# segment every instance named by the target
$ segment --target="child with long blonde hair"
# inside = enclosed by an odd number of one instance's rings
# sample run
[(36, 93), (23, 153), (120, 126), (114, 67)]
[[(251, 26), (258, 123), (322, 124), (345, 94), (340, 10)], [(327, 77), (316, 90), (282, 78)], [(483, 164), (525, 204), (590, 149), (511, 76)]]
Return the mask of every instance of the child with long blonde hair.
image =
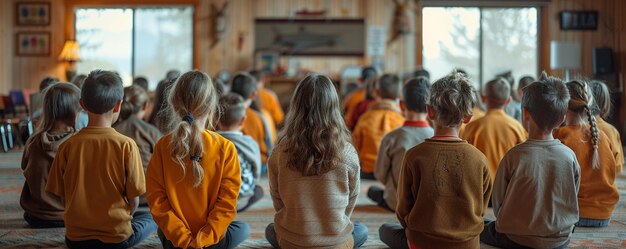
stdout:
[(267, 239), (274, 248), (357, 248), (367, 240), (367, 227), (357, 222), (351, 222), (350, 218), (354, 209), (359, 191), (360, 171), (358, 156), (350, 140), (350, 134), (342, 117), (338, 95), (331, 80), (326, 76), (311, 74), (299, 82), (290, 103), (290, 110), (287, 115), (283, 134), (280, 138), (268, 161), (268, 175), (270, 183), (270, 191), (276, 213), (272, 224), (268, 225), (265, 234)]
[(158, 234), (164, 248), (202, 248), (210, 246), (214, 248), (234, 248), (249, 236), (249, 227), (246, 223), (234, 221), (238, 195), (241, 183), (239, 162), (236, 149), (231, 142), (214, 132), (205, 129), (205, 127), (212, 129), (218, 102), (218, 97), (210, 78), (204, 73), (197, 71), (190, 71), (179, 77), (172, 87), (168, 101), (169, 111), (172, 115), (173, 131), (157, 142), (146, 176), (147, 197), (151, 212), (159, 228)]
[(582, 80), (574, 80), (566, 84), (571, 96), (566, 117), (566, 125), (555, 132), (554, 136), (575, 152), (581, 169), (580, 189), (578, 195), (579, 213), (580, 219), (576, 226), (593, 227), (601, 227), (608, 226), (612, 212), (619, 198), (617, 188), (615, 184), (616, 168), (616, 156), (612, 153), (613, 149), (606, 134), (598, 129), (596, 120), (593, 114), (594, 97), (588, 84)]
[(20, 203), (25, 212), (24, 218), (32, 228), (64, 227), (63, 215), (64, 211), (64, 204), (58, 197), (43, 190), (47, 182), (49, 171), (59, 146), (75, 133), (75, 126), (76, 118), (81, 109), (79, 104), (80, 94), (80, 89), (73, 84), (65, 83), (57, 83), (47, 88), (43, 93), (42, 113), (39, 125), (38, 131), (29, 138), (26, 144), (22, 160), (22, 168), (24, 172), (25, 182), (20, 199)]
[(621, 136), (618, 130), (611, 124), (605, 121), (604, 119), (609, 117), (612, 107), (610, 92), (607, 86), (604, 82), (597, 80), (593, 80), (589, 82), (589, 86), (593, 94), (595, 102), (593, 113), (596, 119), (598, 129), (604, 132), (608, 137), (614, 151), (613, 152), (616, 158), (617, 168), (617, 172), (622, 172), (624, 163), (624, 159), (623, 146), (621, 140)]

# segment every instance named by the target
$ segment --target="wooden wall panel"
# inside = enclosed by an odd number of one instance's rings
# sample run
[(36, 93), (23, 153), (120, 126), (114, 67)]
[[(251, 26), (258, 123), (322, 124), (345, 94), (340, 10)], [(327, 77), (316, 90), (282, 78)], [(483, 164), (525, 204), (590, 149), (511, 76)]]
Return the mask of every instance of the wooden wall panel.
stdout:
[(13, 32), (12, 9), (12, 1), (0, 1), (0, 93), (5, 93), (9, 92), (12, 85), (12, 77), (13, 73), (11, 64), (13, 55), (13, 53), (11, 37), (13, 36)]

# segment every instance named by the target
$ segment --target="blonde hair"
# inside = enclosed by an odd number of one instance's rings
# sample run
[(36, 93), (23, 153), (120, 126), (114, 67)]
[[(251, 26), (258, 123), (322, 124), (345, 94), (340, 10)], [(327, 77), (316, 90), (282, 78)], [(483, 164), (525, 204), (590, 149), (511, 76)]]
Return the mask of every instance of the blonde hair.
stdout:
[(588, 122), (590, 126), (590, 133), (585, 133), (590, 135), (593, 146), (592, 165), (592, 169), (598, 169), (600, 165), (598, 148), (599, 144), (599, 130), (597, 126), (595, 117), (592, 112), (592, 108), (594, 104), (594, 98), (588, 84), (583, 80), (574, 80), (567, 83), (567, 87), (570, 93), (570, 100), (568, 104), (568, 109), (580, 115), (584, 112), (588, 117)]
[(202, 140), (202, 131), (206, 128), (201, 126), (200, 119), (206, 119), (206, 127), (213, 128), (214, 117), (217, 106), (217, 96), (211, 79), (204, 73), (199, 71), (189, 71), (178, 78), (172, 87), (168, 99), (168, 104), (169, 112), (172, 116), (171, 124), (172, 129), (170, 143), (171, 155), (180, 166), (183, 171), (183, 177), (186, 172), (187, 166), (191, 167), (194, 178), (194, 187), (198, 187), (202, 182), (204, 175), (204, 170), (200, 164), (204, 150)]
[(68, 125), (74, 127), (76, 115), (81, 111), (79, 100), (80, 98), (80, 89), (75, 85), (68, 83), (57, 83), (46, 88), (43, 92), (44, 97), (43, 102), (42, 118), (39, 124), (37, 131), (33, 136), (35, 136), (43, 132), (50, 131), (53, 127), (55, 121), (62, 121)]
[(343, 160), (343, 154), (346, 148), (350, 145), (351, 137), (341, 114), (339, 98), (334, 85), (328, 77), (322, 75), (310, 74), (300, 81), (297, 85), (290, 103), (290, 109), (286, 117), (284, 133), (278, 141), (288, 155), (287, 167), (296, 171), (301, 172), (303, 176), (321, 175), (337, 167)]
[(435, 117), (437, 124), (448, 128), (460, 126), (465, 116), (472, 115), (473, 113), (473, 108), (475, 104), (473, 87), (463, 73), (459, 73), (455, 70), (450, 74), (438, 80), (431, 86), (429, 100), (429, 104), (435, 112)]

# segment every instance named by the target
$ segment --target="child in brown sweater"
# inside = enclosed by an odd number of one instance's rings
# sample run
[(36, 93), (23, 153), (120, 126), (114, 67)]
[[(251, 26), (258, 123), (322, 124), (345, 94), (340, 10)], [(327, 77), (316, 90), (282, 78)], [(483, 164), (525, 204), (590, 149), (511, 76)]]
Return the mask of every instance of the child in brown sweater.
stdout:
[(427, 116), (435, 123), (435, 136), (407, 151), (402, 167), (398, 187), (398, 203), (395, 211), (400, 224), (384, 224), (379, 230), (381, 240), (391, 248), (479, 248), (479, 234), (483, 229), (483, 217), (491, 194), (492, 186), (487, 158), (477, 149), (458, 137), (461, 124), (470, 121), (473, 107), (472, 88), (466, 78), (461, 74), (454, 72), (432, 84)]

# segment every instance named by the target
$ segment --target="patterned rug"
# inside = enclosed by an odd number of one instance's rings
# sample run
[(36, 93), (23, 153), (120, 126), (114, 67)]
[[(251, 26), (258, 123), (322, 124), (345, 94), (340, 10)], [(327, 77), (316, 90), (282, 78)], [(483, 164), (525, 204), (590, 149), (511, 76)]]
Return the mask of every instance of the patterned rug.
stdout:
[[(23, 211), (19, 205), (19, 198), (24, 179), (20, 167), (21, 151), (15, 151), (7, 153), (0, 154), (0, 248), (66, 248), (63, 242), (65, 232), (63, 228), (53, 229), (30, 229), (22, 217)], [(569, 247), (576, 248), (626, 248), (626, 175), (622, 174), (618, 178), (618, 185), (620, 192), (620, 202), (613, 213), (611, 225), (605, 228), (576, 228)], [(368, 227), (369, 237), (363, 248), (387, 248), (378, 238), (378, 228), (384, 223), (396, 221), (394, 214), (378, 207), (366, 197), (367, 188), (378, 183), (371, 181), (364, 180), (361, 185), (361, 191), (353, 217), (353, 221), (360, 221)], [(263, 179), (262, 184), (266, 192), (264, 198), (248, 210), (239, 214), (236, 219), (247, 222), (251, 228), (251, 237), (238, 248), (271, 248), (269, 244), (264, 238), (264, 231), (266, 226), (273, 221), (274, 212), (270, 198), (267, 193), (269, 189), (267, 179)], [(162, 248), (155, 233), (135, 248)], [(487, 213), (487, 218), (494, 218), (491, 209)], [(481, 248), (493, 248), (493, 247), (481, 244)]]

